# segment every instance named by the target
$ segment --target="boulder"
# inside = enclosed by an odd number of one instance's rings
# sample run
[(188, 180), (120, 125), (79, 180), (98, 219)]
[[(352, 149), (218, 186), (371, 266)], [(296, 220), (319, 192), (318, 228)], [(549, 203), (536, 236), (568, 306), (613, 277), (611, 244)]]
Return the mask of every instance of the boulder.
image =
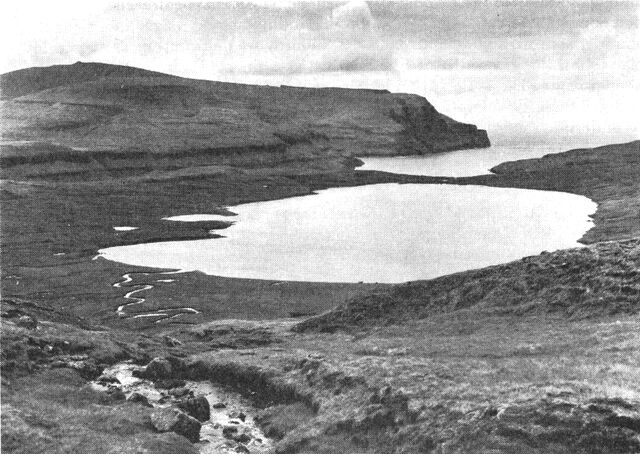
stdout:
[(192, 442), (199, 442), (201, 423), (196, 419), (188, 415), (182, 411), (176, 408), (162, 408), (155, 411), (151, 414), (151, 421), (153, 425), (158, 432), (174, 432), (185, 437)]
[(245, 444), (251, 441), (251, 436), (246, 433), (241, 433), (234, 436), (233, 435), (233, 440), (237, 442)]
[(233, 411), (228, 414), (229, 418), (234, 419), (239, 419), (239, 420), (244, 422), (246, 418), (246, 414), (241, 411)]
[(168, 379), (172, 377), (172, 367), (170, 361), (164, 358), (157, 357), (150, 361), (142, 373), (143, 377), (149, 379), (153, 380), (162, 379)]
[(125, 394), (121, 389), (117, 388), (109, 388), (106, 392), (106, 393), (111, 399), (119, 401), (119, 400), (123, 400), (127, 399)]
[(162, 380), (155, 380), (154, 384), (156, 388), (165, 389), (177, 388), (184, 387), (186, 383), (184, 380), (176, 379), (166, 379)]
[(181, 400), (177, 405), (177, 406), (191, 416), (197, 419), (202, 422), (209, 420), (210, 416), (210, 409), (209, 404), (207, 400), (204, 396), (200, 396), (196, 397), (192, 397)]
[(145, 406), (149, 407), (153, 406), (149, 403), (147, 397), (140, 393), (136, 392), (133, 392), (127, 399), (127, 401), (135, 403), (139, 403)]
[(96, 382), (102, 385), (115, 384), (120, 384), (120, 381), (115, 377), (111, 375), (103, 374), (96, 379)]
[(177, 397), (183, 397), (189, 395), (191, 391), (188, 389), (184, 387), (179, 387), (177, 388), (173, 388), (169, 390), (169, 394), (172, 396)]
[(217, 409), (222, 409), (226, 408), (226, 404), (222, 402), (217, 402), (212, 405), (212, 408)]
[(70, 361), (67, 362), (67, 367), (77, 370), (80, 375), (84, 378), (89, 380), (93, 380), (100, 376), (103, 372), (103, 368), (97, 365), (94, 361), (89, 359), (90, 360)]
[(232, 438), (236, 435), (238, 431), (238, 427), (234, 426), (224, 426), (222, 432), (224, 437), (227, 438)]

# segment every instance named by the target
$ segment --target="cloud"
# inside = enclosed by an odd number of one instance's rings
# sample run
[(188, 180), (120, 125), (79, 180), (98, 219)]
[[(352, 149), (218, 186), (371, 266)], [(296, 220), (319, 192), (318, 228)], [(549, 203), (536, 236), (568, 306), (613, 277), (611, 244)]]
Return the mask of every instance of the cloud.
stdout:
[(392, 54), (375, 48), (369, 48), (352, 45), (333, 45), (326, 49), (307, 52), (304, 58), (300, 58), (296, 53), (292, 53), (285, 57), (280, 54), (263, 55), (259, 58), (251, 57), (244, 58), (227, 67), (224, 72), (230, 74), (280, 75), (314, 73), (374, 71), (394, 71), (395, 61)]
[(375, 25), (375, 21), (367, 3), (364, 1), (353, 0), (348, 3), (333, 9), (331, 13), (331, 20), (334, 25), (342, 27), (355, 28), (369, 28)]
[[(376, 29), (376, 21), (365, 1), (352, 1), (316, 14), (308, 21), (293, 21), (282, 31), (270, 30), (270, 34), (262, 36), (265, 41), (260, 52), (249, 52), (243, 56), (236, 56), (222, 69), (225, 74), (281, 75), (315, 73), (373, 71), (393, 71), (395, 63), (394, 46), (382, 40)], [(270, 44), (277, 43), (277, 47)]]

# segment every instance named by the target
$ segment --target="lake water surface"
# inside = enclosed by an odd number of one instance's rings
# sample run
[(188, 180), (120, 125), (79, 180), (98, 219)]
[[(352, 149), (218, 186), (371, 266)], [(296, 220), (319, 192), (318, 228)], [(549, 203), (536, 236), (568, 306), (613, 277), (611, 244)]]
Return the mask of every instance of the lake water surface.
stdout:
[(490, 169), (503, 162), (533, 158), (538, 158), (551, 153), (556, 153), (569, 150), (570, 146), (539, 144), (528, 144), (526, 145), (495, 145), (488, 148), (464, 150), (425, 155), (392, 157), (360, 157), (359, 159), (364, 162), (363, 166), (357, 168), (357, 170), (371, 170), (410, 175), (445, 176), (454, 177), (462, 177), (488, 174)]
[(234, 217), (235, 224), (221, 232), (225, 238), (155, 243), (116, 247), (100, 250), (104, 258), (133, 265), (200, 271), (219, 276), (276, 280), (343, 282), (382, 282), (391, 283), (430, 278), (456, 272), (505, 262), (549, 250), (578, 246), (577, 241), (592, 225), (589, 215), (595, 212), (596, 204), (585, 197), (563, 193), (477, 186), (402, 184), (379, 184), (349, 188), (332, 188), (313, 195), (239, 205), (231, 208), (238, 216)]

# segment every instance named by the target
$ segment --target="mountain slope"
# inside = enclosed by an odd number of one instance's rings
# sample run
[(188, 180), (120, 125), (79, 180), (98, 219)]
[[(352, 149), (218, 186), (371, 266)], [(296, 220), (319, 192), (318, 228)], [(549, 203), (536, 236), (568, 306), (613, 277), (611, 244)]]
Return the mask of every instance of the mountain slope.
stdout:
[[(160, 159), (167, 154), (183, 158), (188, 154), (198, 157), (198, 164), (228, 164), (241, 166), (272, 165), (292, 160), (335, 159), (359, 155), (389, 155), (427, 153), (458, 149), (490, 146), (486, 133), (472, 125), (457, 122), (441, 114), (423, 97), (377, 90), (256, 86), (187, 79), (134, 68), (94, 63), (77, 63), (73, 65), (25, 69), (0, 76), (2, 95), (1, 132), (5, 140), (2, 152), (3, 167), (45, 162), (63, 161), (77, 163), (81, 169), (91, 166), (114, 167), (113, 159)], [(172, 162), (171, 167), (190, 167), (194, 162)]]

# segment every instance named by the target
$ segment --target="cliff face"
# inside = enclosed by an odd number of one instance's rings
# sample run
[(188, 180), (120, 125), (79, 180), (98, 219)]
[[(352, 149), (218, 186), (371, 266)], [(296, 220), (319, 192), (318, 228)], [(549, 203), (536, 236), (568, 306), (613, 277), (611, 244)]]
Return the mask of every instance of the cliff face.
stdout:
[[(2, 157), (4, 168), (46, 162), (73, 162), (81, 167), (117, 168), (124, 162), (159, 160), (192, 158), (199, 164), (258, 165), (296, 160), (331, 159), (365, 155), (390, 155), (428, 153), (465, 148), (490, 146), (486, 132), (471, 125), (457, 122), (441, 114), (425, 99), (417, 95), (393, 94), (383, 90), (367, 90), (257, 86), (187, 79), (139, 69), (105, 64), (77, 63), (73, 65), (25, 69), (0, 76), (0, 86), (2, 98), (0, 132), (5, 140)], [(253, 162), (253, 154), (260, 158)]]

